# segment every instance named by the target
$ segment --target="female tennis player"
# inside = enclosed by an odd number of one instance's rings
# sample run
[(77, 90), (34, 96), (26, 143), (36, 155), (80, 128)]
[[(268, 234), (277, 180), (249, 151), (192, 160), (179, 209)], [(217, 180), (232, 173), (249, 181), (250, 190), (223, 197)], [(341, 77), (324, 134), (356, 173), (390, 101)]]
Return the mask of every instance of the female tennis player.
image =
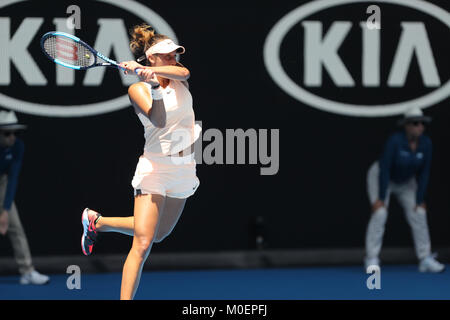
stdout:
[(177, 62), (177, 55), (185, 53), (185, 48), (176, 44), (169, 37), (155, 33), (147, 24), (134, 26), (130, 47), (142, 65), (133, 60), (119, 64), (129, 72), (133, 72), (138, 68), (142, 69), (137, 71), (141, 81), (130, 86), (128, 92), (130, 100), (144, 128), (145, 143), (143, 153), (139, 160), (131, 183), (134, 189), (134, 216), (126, 217), (106, 217), (93, 210), (86, 208), (82, 214), (83, 233), (82, 240), (82, 250), (85, 255), (91, 254), (98, 232), (117, 232), (133, 236), (132, 246), (123, 268), (120, 299), (133, 299), (138, 287), (143, 266), (150, 252), (153, 243), (160, 242), (170, 234), (180, 217), (188, 197), (193, 195), (199, 185), (199, 181), (196, 175), (196, 164), (194, 158), (193, 145), (200, 132), (199, 126), (195, 126), (195, 120), (191, 95), (186, 81), (190, 75), (189, 70)]

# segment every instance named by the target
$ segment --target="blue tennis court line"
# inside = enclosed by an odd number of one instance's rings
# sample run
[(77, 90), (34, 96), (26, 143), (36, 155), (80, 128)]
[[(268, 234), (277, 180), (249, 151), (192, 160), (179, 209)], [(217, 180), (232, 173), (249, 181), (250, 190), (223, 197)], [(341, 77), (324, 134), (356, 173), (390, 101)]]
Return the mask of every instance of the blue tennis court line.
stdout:
[[(321, 267), (270, 269), (165, 271), (151, 271), (143, 273), (136, 299), (157, 300), (380, 300), (450, 300), (450, 265), (442, 274), (419, 273), (416, 265), (388, 265), (381, 268), (381, 289), (369, 290), (366, 285), (367, 280), (370, 275), (366, 274), (361, 266), (339, 267)], [(118, 299), (121, 285), (121, 273), (104, 273), (102, 274), (81, 274), (81, 289), (69, 290), (66, 285), (69, 274), (51, 275), (51, 283), (45, 286), (23, 285), (18, 284), (19, 276), (0, 277), (0, 300), (14, 299), (41, 300), (67, 300), (90, 299), (101, 300)]]

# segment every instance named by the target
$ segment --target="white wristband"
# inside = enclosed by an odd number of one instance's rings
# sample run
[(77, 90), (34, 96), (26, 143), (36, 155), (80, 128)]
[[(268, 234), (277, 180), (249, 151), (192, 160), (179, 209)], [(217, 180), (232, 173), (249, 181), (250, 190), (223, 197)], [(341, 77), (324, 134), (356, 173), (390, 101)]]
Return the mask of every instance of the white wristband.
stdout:
[(155, 100), (162, 100), (163, 98), (163, 91), (161, 87), (156, 88), (158, 89), (152, 89), (151, 91), (152, 99)]

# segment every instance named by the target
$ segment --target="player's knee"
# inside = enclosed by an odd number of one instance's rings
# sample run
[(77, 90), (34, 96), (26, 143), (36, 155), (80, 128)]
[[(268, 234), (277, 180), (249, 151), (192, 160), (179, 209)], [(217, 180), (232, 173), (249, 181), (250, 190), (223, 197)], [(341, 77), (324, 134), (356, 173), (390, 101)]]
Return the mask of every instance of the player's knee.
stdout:
[(151, 247), (152, 243), (152, 237), (146, 236), (143, 236), (139, 237), (135, 237), (132, 248), (138, 255), (142, 257), (146, 257)]

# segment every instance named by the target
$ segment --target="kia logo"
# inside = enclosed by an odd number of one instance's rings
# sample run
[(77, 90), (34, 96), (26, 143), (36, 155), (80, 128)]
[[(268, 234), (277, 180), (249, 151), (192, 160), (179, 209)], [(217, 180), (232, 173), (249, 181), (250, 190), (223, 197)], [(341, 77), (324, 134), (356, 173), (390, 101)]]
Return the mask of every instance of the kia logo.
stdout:
[[(450, 81), (441, 79), (439, 73), (439, 61), (435, 60), (436, 53), (430, 39), (426, 24), (421, 21), (402, 20), (403, 15), (394, 15), (399, 18), (400, 35), (393, 49), (394, 55), (391, 61), (381, 61), (389, 67), (385, 83), (381, 81), (380, 72), (381, 35), (389, 37), (392, 32), (388, 29), (384, 30), (381, 22), (381, 28), (367, 28), (363, 10), (358, 24), (340, 19), (331, 22), (329, 28), (325, 29), (322, 22), (307, 18), (317, 13), (323, 14), (324, 10), (335, 10), (342, 5), (383, 4), (412, 9), (416, 12), (436, 20), (448, 32), (450, 28), (450, 13), (426, 1), (415, 0), (318, 0), (310, 2), (291, 11), (275, 24), (265, 40), (263, 57), (266, 69), (277, 85), (288, 94), (302, 103), (324, 111), (350, 116), (373, 117), (397, 115), (403, 113), (405, 109), (410, 107), (427, 108), (440, 102), (450, 96)], [(323, 90), (319, 95), (316, 89), (322, 87), (325, 72), (335, 88), (349, 89), (359, 85), (364, 89), (370, 88), (375, 90), (383, 85), (390, 90), (400, 89), (405, 87), (413, 63), (417, 64), (421, 81), (420, 86), (429, 91), (421, 96), (383, 103), (370, 104), (366, 101), (354, 103), (346, 101), (337, 101), (336, 96), (330, 99)], [(297, 64), (303, 63), (303, 72), (300, 79), (291, 77), (283, 66), (280, 56), (282, 43), (292, 29), (299, 25), (305, 34), (302, 40), (303, 49), (302, 56), (297, 58)], [(339, 52), (351, 32), (359, 32), (362, 45), (351, 49), (361, 51), (361, 60), (358, 64)], [(350, 72), (359, 67), (360, 72)], [(448, 37), (442, 37), (442, 41), (448, 41)], [(360, 78), (354, 76), (361, 74)]]
[[(120, 110), (130, 105), (128, 96), (117, 90), (120, 86), (125, 88), (137, 80), (136, 76), (125, 75), (117, 70), (119, 82), (114, 80), (113, 87), (105, 85), (106, 73), (106, 68), (100, 67), (81, 72), (69, 69), (52, 63), (44, 57), (42, 52), (37, 52), (40, 38), (46, 31), (56, 30), (74, 34), (77, 30), (68, 28), (66, 11), (64, 7), (64, 11), (57, 9), (59, 16), (31, 17), (25, 17), (14, 31), (11, 26), (14, 18), (13, 13), (9, 17), (4, 14), (0, 15), (0, 88), (0, 106), (20, 112), (36, 115), (52, 117), (75, 117), (90, 116)], [(93, 47), (106, 56), (113, 54), (116, 61), (135, 60), (129, 48), (128, 28), (121, 16), (120, 12), (126, 11), (137, 18), (133, 23), (147, 22), (159, 33), (167, 35), (177, 41), (175, 33), (166, 21), (151, 9), (137, 2), (130, 0), (93, 0), (85, 3), (85, 7), (81, 6), (84, 24), (87, 20), (92, 27), (92, 16), (96, 17), (95, 29), (81, 26), (81, 33), (91, 35), (95, 40), (91, 43), (86, 40)], [(111, 18), (111, 10), (108, 10), (108, 17), (102, 18), (101, 10), (89, 15), (89, 5), (114, 6), (117, 13), (116, 17)], [(25, 2), (30, 6), (37, 5), (38, 1), (10, 0), (0, 2), (0, 12), (4, 10), (12, 10), (10, 6), (21, 5)], [(78, 95), (77, 99), (68, 98), (64, 101), (54, 101), (55, 97), (62, 98), (65, 94), (54, 95), (53, 89), (60, 90), (70, 90), (72, 94)], [(20, 77), (20, 83), (14, 83), (12, 79), (12, 73), (13, 65)], [(33, 99), (34, 95), (26, 91), (40, 89), (40, 97)], [(54, 77), (51, 82), (47, 79), (46, 74)], [(76, 82), (76, 77), (82, 77), (81, 83)], [(24, 96), (30, 97), (34, 101), (24, 100)], [(103, 101), (89, 101), (100, 97)], [(81, 39), (85, 40), (83, 35), (78, 35)], [(104, 98), (107, 93), (112, 97)], [(22, 97), (14, 96), (18, 94)], [(78, 100), (76, 104), (72, 102)], [(33, 50), (34, 54), (29, 53)]]

